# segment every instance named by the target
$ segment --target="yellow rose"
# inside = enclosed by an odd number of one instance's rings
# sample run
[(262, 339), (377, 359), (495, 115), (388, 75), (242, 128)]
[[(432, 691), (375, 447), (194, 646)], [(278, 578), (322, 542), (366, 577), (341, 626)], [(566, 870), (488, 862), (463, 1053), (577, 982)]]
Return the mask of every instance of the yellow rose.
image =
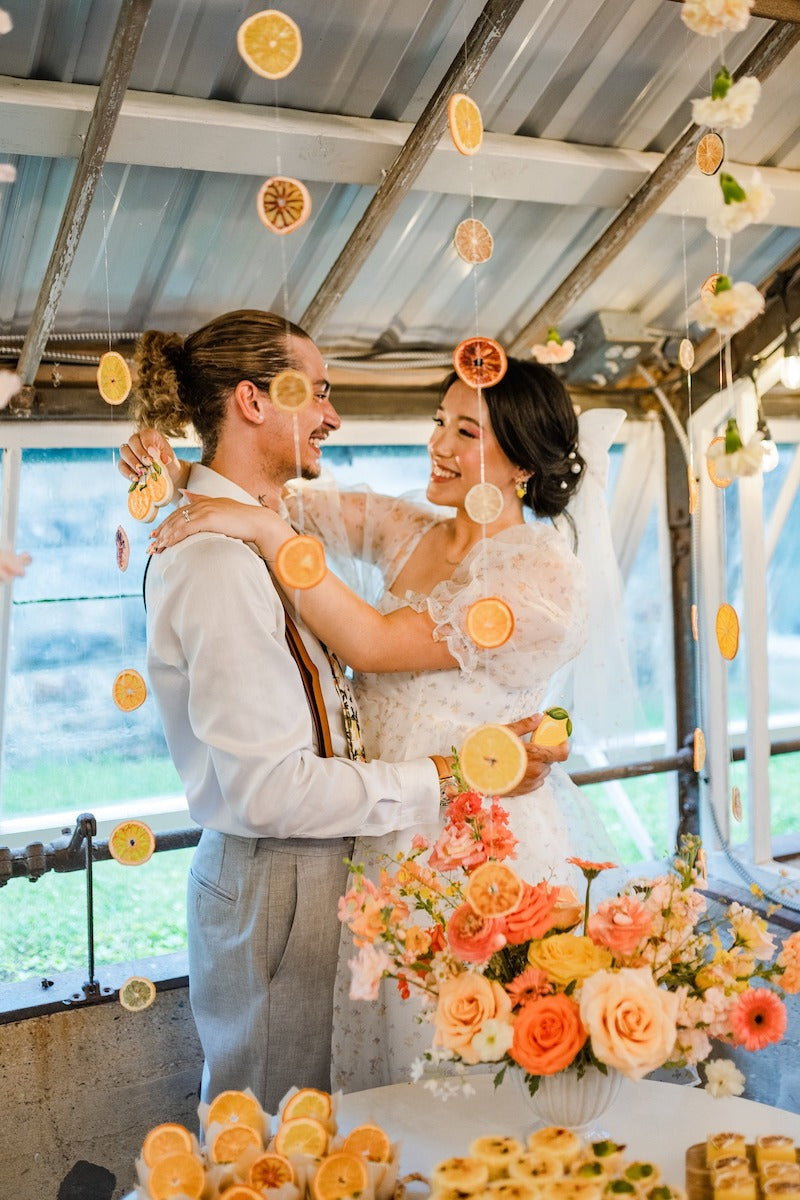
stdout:
[(454, 1051), (465, 1063), (474, 1064), (480, 1061), (477, 1051), (472, 1048), (473, 1039), (488, 1019), (507, 1018), (511, 1010), (511, 1000), (500, 984), (474, 972), (466, 972), (441, 982), (434, 1024), (436, 1029), (434, 1044)]
[(573, 980), (580, 982), (596, 972), (610, 966), (613, 958), (608, 950), (595, 944), (590, 938), (569, 933), (564, 933), (531, 942), (528, 953), (529, 964), (544, 971), (550, 980), (560, 987), (565, 987)]
[(641, 1078), (667, 1061), (676, 1039), (676, 1021), (679, 999), (678, 995), (657, 987), (649, 968), (623, 968), (617, 972), (601, 971), (583, 983), (580, 999), (580, 1018), (589, 1035), (593, 1052), (598, 1059), (634, 1079)]

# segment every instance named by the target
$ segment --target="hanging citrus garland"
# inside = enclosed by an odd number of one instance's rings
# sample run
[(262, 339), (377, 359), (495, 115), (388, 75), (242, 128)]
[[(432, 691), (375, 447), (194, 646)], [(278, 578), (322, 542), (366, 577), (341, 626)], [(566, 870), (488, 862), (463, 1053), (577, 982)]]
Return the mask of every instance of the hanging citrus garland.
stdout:
[(493, 251), (493, 237), (487, 227), (478, 218), (467, 218), (459, 223), (456, 229), (453, 241), (458, 255), (465, 261), (472, 264), (482, 264), (491, 258)]
[(769, 187), (763, 183), (760, 171), (753, 171), (747, 190), (729, 173), (722, 172), (719, 177), (721, 196), (720, 202), (714, 211), (707, 219), (706, 226), (708, 231), (712, 236), (728, 239), (750, 225), (764, 222), (774, 203), (774, 195)]
[(109, 404), (115, 406), (123, 403), (129, 395), (132, 385), (132, 379), (130, 370), (125, 359), (117, 351), (108, 351), (101, 356), (97, 371), (97, 385), (101, 396)]
[(299, 180), (284, 176), (274, 176), (269, 178), (262, 184), (257, 197), (257, 210), (260, 220), (272, 233), (282, 236), (294, 232), (303, 225), (311, 214), (311, 199), (307, 187)]

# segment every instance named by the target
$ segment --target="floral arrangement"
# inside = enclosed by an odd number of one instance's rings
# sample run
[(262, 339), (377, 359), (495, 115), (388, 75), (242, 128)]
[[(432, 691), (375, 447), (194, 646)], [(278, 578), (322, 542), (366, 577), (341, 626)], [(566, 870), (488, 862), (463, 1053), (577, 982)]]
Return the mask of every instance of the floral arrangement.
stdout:
[[(516, 844), (501, 805), (464, 789), (448, 805), (444, 827), (433, 846), (417, 835), (409, 851), (388, 862), (375, 883), (356, 866), (351, 888), (339, 903), (339, 917), (352, 930), (359, 953), (351, 961), (353, 999), (376, 1000), (382, 977), (393, 978), (403, 997), (421, 1002), (420, 1019), (432, 1024), (432, 1046), (414, 1066), (413, 1077), (421, 1078), (428, 1063), (456, 1062), (456, 1077), (468, 1064), (497, 1063), (500, 1077), (508, 1067), (522, 1070), (532, 1093), (542, 1078), (575, 1066), (580, 1076), (590, 1064), (637, 1079), (663, 1065), (697, 1064), (709, 1058), (715, 1040), (754, 1051), (783, 1038), (787, 1015), (780, 992), (800, 992), (800, 933), (793, 933), (778, 949), (764, 919), (739, 903), (730, 904), (723, 920), (710, 920), (704, 894), (704, 857), (698, 838), (685, 838), (669, 871), (655, 878), (631, 880), (619, 894), (590, 908), (590, 887), (596, 875), (615, 865), (573, 859), (587, 882), (583, 902), (573, 889), (522, 880), (507, 863)], [(717, 1095), (740, 1090), (743, 1078), (734, 1064), (721, 1061), (708, 1066), (708, 1082)], [(444, 1095), (463, 1086), (461, 1079), (427, 1080), (427, 1084)]]
[(707, 449), (707, 458), (713, 462), (718, 475), (724, 479), (752, 476), (764, 469), (765, 450), (764, 445), (767, 434), (763, 429), (757, 429), (747, 443), (743, 442), (736, 419), (728, 418), (724, 438), (715, 440)]
[(714, 36), (726, 30), (737, 32), (744, 30), (749, 22), (754, 0), (685, 0), (681, 10), (681, 18), (690, 30), (704, 36)]
[(718, 72), (714, 79), (710, 96), (692, 100), (692, 120), (697, 126), (707, 125), (716, 129), (727, 128), (740, 129), (750, 123), (756, 105), (760, 97), (761, 85), (755, 76), (744, 76), (735, 82), (727, 69), (723, 65)]
[(687, 317), (689, 321), (697, 321), (701, 326), (714, 329), (723, 336), (738, 332), (764, 311), (765, 305), (764, 297), (753, 284), (743, 281), (733, 283), (727, 275), (721, 275), (716, 279), (714, 292), (701, 292), (701, 297), (688, 308)]
[(575, 342), (571, 339), (563, 340), (555, 326), (551, 326), (547, 333), (545, 343), (536, 343), (531, 348), (532, 355), (536, 361), (542, 364), (552, 365), (561, 364), (571, 360), (575, 352)]

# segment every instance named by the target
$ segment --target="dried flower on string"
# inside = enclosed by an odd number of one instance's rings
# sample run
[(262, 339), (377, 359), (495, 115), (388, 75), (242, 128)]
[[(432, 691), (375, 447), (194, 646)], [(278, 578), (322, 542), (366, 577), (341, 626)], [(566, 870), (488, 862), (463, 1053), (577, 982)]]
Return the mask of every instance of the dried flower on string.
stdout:
[(575, 342), (570, 339), (563, 341), (556, 328), (552, 325), (548, 330), (545, 344), (538, 343), (533, 345), (531, 349), (532, 355), (537, 362), (548, 365), (565, 363), (573, 357), (575, 350)]
[(4, 163), (0, 163), (0, 183), (13, 183), (16, 179), (16, 169), (12, 164)]
[(751, 284), (747, 282), (732, 283), (728, 276), (720, 275), (715, 284), (715, 291), (711, 293), (702, 293), (699, 300), (690, 306), (687, 315), (688, 321), (695, 321), (705, 328), (714, 328), (723, 336), (738, 332), (764, 311), (765, 303), (763, 295)]
[(685, 0), (681, 10), (681, 18), (690, 30), (704, 36), (713, 36), (725, 30), (738, 32), (744, 30), (748, 25), (754, 0)]
[(762, 182), (761, 172), (754, 171), (746, 191), (733, 176), (723, 172), (719, 177), (723, 200), (707, 220), (707, 229), (712, 236), (728, 238), (750, 225), (763, 222), (774, 204), (774, 195), (769, 187)]
[(697, 98), (692, 101), (692, 120), (699, 126), (707, 125), (716, 129), (725, 128), (741, 128), (749, 124), (756, 104), (760, 96), (761, 85), (758, 79), (752, 76), (745, 76), (734, 83), (731, 75), (723, 65), (714, 80), (710, 97)]
[(20, 390), (22, 386), (22, 379), (17, 375), (8, 371), (0, 370), (0, 410), (4, 409), (10, 401)]
[(757, 430), (747, 443), (743, 443), (735, 418), (730, 418), (727, 423), (724, 439), (715, 440), (708, 449), (707, 454), (708, 459), (713, 460), (716, 473), (724, 479), (753, 476), (763, 469), (763, 433)]

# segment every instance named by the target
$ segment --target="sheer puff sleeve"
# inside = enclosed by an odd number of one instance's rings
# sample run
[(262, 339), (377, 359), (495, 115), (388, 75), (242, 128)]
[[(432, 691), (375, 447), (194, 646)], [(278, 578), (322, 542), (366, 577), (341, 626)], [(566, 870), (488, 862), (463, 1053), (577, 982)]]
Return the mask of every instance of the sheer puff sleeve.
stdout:
[[(435, 624), (434, 639), (444, 640), (463, 671), (470, 673), (481, 667), (510, 688), (528, 688), (547, 681), (554, 672), (577, 655), (585, 642), (587, 625), (587, 599), (582, 567), (560, 533), (541, 522), (512, 527), (487, 539), (472, 550), (450, 578), (437, 585), (427, 599), (413, 597), (414, 607), (428, 612)], [(501, 597), (512, 610), (515, 626), (510, 640), (496, 650), (479, 649), (466, 634), (466, 613), (472, 603), (487, 596)]]

